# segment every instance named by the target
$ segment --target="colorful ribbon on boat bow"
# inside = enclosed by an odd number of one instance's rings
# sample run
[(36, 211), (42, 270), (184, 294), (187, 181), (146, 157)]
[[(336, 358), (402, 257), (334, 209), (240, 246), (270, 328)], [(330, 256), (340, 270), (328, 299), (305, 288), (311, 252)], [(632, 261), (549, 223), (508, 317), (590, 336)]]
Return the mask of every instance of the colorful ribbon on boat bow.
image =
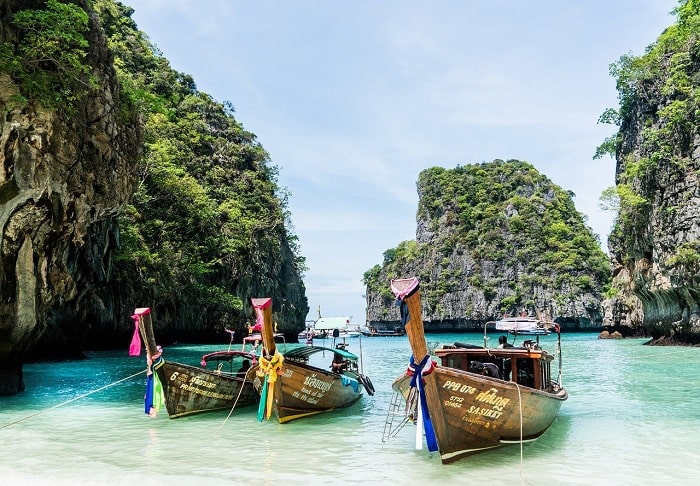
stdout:
[(151, 357), (146, 358), (148, 363), (146, 391), (144, 398), (145, 414), (155, 418), (158, 412), (162, 407), (165, 401), (163, 386), (156, 371), (166, 363), (161, 355), (160, 347), (157, 355), (155, 361)]
[[(422, 422), (418, 420), (419, 427), (416, 433), (422, 435), (421, 428), (425, 431), (426, 441), (429, 451), (433, 452), (438, 450), (437, 442), (428, 407), (424, 389), (424, 381), (422, 377), (431, 373), (436, 366), (428, 354), (423, 358), (419, 364), (416, 364), (413, 356), (411, 356), (408, 372), (412, 375), (410, 386), (417, 388), (419, 395), (419, 411), (418, 409), (419, 420), (422, 416)], [(430, 363), (430, 367), (426, 368), (427, 363)]]
[(416, 376), (425, 376), (430, 374), (436, 368), (437, 364), (434, 360), (430, 360), (430, 365), (427, 369), (425, 367), (427, 363), (424, 363), (428, 355), (425, 357), (419, 366), (416, 366), (414, 357), (412, 355), (407, 370), (407, 374), (413, 377), (411, 381), (411, 387), (416, 387)]
[(263, 379), (261, 390), (261, 397), (258, 410), (258, 421), (269, 418), (272, 412), (274, 397), (274, 386), (278, 376), (283, 373), (282, 367), (284, 360), (284, 356), (276, 350), (271, 359), (267, 359), (264, 355), (259, 358), (259, 366), (256, 372), (257, 376)]
[(134, 322), (135, 328), (130, 345), (129, 352), (129, 356), (139, 356), (141, 348), (141, 343), (139, 327), (140, 321), (140, 315), (136, 314), (131, 316)]

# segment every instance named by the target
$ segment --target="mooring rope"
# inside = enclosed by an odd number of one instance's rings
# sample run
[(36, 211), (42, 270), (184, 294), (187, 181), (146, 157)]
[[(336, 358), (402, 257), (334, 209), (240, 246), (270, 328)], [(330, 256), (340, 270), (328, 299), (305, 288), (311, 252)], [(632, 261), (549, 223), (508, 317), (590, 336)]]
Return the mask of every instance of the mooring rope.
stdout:
[(243, 379), (243, 382), (239, 388), (239, 391), (235, 401), (230, 410), (227, 416), (220, 426), (218, 430), (220, 432), (223, 427), (232, 414), (238, 402), (244, 388), (247, 384), (246, 382), (248, 373), (254, 368), (249, 368), (246, 373)]
[(520, 433), (520, 474), (521, 482), (524, 481), (523, 474), (523, 419), (522, 402), (520, 386), (516, 381), (514, 383), (518, 392), (519, 403)]
[(83, 398), (88, 396), (120, 383), (126, 381), (146, 372), (145, 369), (128, 377), (119, 380), (101, 387), (97, 389), (84, 394), (53, 406), (39, 411), (9, 423), (0, 426), (0, 429), (3, 429), (28, 419), (47, 412), (54, 409)]

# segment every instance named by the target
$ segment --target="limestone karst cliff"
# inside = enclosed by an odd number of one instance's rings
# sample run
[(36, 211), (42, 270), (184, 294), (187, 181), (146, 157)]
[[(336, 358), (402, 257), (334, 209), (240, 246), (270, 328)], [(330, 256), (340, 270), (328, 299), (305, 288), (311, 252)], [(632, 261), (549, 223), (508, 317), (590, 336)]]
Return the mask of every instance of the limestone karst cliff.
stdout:
[[(3, 116), (0, 126), (0, 260), (0, 394), (10, 394), (22, 390), (21, 367), (24, 356), (51, 325), (74, 325), (95, 305), (89, 284), (106, 278), (103, 267), (118, 236), (116, 217), (133, 190), (135, 165), (139, 152), (140, 131), (134, 113), (120, 109), (118, 81), (97, 16), (91, 13), (87, 19), (85, 64), (92, 67), (93, 82), (73, 81), (77, 85), (84, 83), (86, 88), (75, 100), (47, 108), (35, 100), (26, 98), (20, 82), (6, 71), (0, 73), (0, 106)], [(22, 32), (11, 20), (13, 13), (32, 4), (40, 8), (41, 2), (7, 1), (0, 2), (3, 48), (20, 45), (24, 38)], [(87, 2), (77, 2), (83, 9)]]
[(619, 132), (607, 142), (608, 150), (617, 157), (616, 185), (612, 194), (618, 209), (618, 216), (608, 242), (613, 263), (615, 298), (608, 303), (609, 314), (605, 324), (623, 330), (623, 334), (638, 333), (641, 328), (658, 342), (700, 343), (700, 179), (700, 36), (700, 1), (690, 0), (679, 4), (677, 23), (668, 28), (640, 57), (624, 55), (612, 70), (617, 79), (620, 106), (612, 119), (619, 124)]
[(599, 329), (602, 325), (602, 293), (609, 279), (608, 262), (595, 236), (573, 204), (572, 195), (555, 185), (526, 162), (496, 160), (490, 163), (467, 165), (452, 169), (434, 168), (425, 170), (419, 175), (416, 241), (401, 242), (398, 247), (385, 252), (383, 264), (366, 272), (368, 322), (380, 328), (392, 328), (399, 323), (399, 313), (389, 289), (390, 279), (418, 275), (423, 291), (423, 316), (427, 331), (451, 331), (482, 330), (485, 322), (503, 315), (523, 312), (555, 319), (566, 329)]
[[(132, 10), (113, 0), (41, 1), (0, 0), (0, 151), (0, 297), (0, 395), (22, 391), (22, 364), (26, 358), (73, 357), (88, 349), (127, 349), (133, 327), (129, 317), (135, 307), (153, 307), (160, 341), (228, 339), (223, 327), (241, 330), (251, 318), (249, 297), (272, 296), (280, 330), (295, 334), (303, 327), (308, 308), (302, 276), (304, 261), (297, 253), (295, 236), (287, 229), (287, 210), (266, 151), (234, 117), (232, 108), (197, 90), (193, 78), (173, 70), (130, 19)], [(36, 52), (58, 46), (51, 56), (32, 57)]]

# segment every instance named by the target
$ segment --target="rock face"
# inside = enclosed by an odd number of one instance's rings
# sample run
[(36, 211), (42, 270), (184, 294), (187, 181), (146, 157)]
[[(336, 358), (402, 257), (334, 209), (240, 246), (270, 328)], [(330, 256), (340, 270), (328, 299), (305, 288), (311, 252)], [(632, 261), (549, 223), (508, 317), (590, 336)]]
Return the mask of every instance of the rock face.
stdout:
[[(96, 304), (86, 282), (98, 282), (105, 279), (105, 267), (109, 265), (110, 252), (119, 240), (114, 218), (132, 191), (133, 177), (132, 169), (138, 156), (140, 134), (136, 120), (120, 112), (117, 80), (110, 55), (96, 17), (90, 15), (88, 40), (90, 45), (87, 63), (93, 67), (97, 85), (76, 103), (76, 113), (68, 117), (59, 112), (46, 110), (35, 103), (16, 103), (17, 88), (6, 74), (0, 75), (0, 105), (3, 115), (0, 125), (0, 305), (0, 396), (23, 390), (21, 366), (25, 353), (37, 342), (52, 321), (59, 326), (77, 321)], [(0, 6), (3, 40), (13, 36), (9, 15), (27, 5), (21, 1), (2, 1)], [(87, 1), (79, 1), (80, 6), (87, 10)]]
[(390, 279), (414, 276), (420, 277), (423, 299), (423, 318), (428, 332), (483, 331), (484, 323), (507, 314), (512, 315), (523, 312), (556, 320), (564, 330), (600, 330), (603, 321), (602, 290), (609, 278), (608, 262), (592, 232), (584, 223), (582, 215), (575, 210), (570, 194), (555, 185), (525, 161), (497, 161), (460, 167), (453, 170), (434, 168), (421, 173), (418, 184), (419, 202), (415, 242), (403, 242), (395, 249), (386, 252), (383, 266), (378, 266), (366, 273), (368, 322), (376, 327), (392, 329), (399, 324), (399, 313), (389, 289)]
[(700, 168), (700, 140), (698, 102), (700, 66), (700, 43), (694, 26), (700, 18), (698, 2), (687, 2), (679, 11), (679, 22), (665, 31), (642, 58), (623, 58), (618, 65), (620, 98), (620, 129), (618, 135), (616, 180), (620, 203), (619, 215), (609, 241), (613, 264), (614, 286), (621, 292), (608, 306), (610, 311), (606, 324), (621, 330), (625, 334), (649, 333), (656, 341), (700, 343)]
[(604, 330), (599, 334), (598, 339), (621, 339), (623, 338), (622, 334), (618, 331), (614, 331), (613, 334), (606, 330)]
[[(302, 276), (304, 261), (287, 226), (285, 205), (278, 195), (274, 168), (255, 135), (244, 130), (227, 106), (198, 91), (191, 76), (175, 72), (130, 19), (133, 9), (111, 0), (59, 2), (0, 0), (0, 105), (3, 115), (0, 131), (0, 396), (23, 391), (22, 364), (27, 359), (76, 358), (86, 349), (126, 349), (134, 329), (129, 317), (135, 307), (152, 307), (160, 343), (229, 341), (224, 328), (242, 331), (253, 316), (249, 297), (271, 296), (280, 332), (296, 337), (309, 310)], [(80, 55), (55, 62), (42, 55), (25, 70), (27, 38), (37, 31), (61, 40), (61, 50), (71, 52), (64, 39), (74, 42)], [(46, 77), (58, 81), (42, 91), (32, 91), (31, 84)], [(29, 27), (17, 22), (16, 12), (22, 11), (38, 23)], [(73, 67), (82, 55), (76, 77), (55, 75)]]

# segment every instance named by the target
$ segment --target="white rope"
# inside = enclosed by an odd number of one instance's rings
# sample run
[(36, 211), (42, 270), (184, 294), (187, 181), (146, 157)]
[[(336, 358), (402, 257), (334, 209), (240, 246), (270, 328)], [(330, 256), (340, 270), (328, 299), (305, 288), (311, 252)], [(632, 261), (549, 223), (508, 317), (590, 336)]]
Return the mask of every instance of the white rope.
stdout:
[[(239, 391), (235, 401), (230, 410), (227, 416), (220, 426), (218, 431), (222, 431), (221, 430), (229, 418), (232, 414), (238, 402), (243, 390), (246, 385), (247, 376), (253, 368), (249, 368), (246, 372), (241, 385), (239, 388)], [(251, 382), (250, 386), (253, 386)]]
[(49, 411), (67, 404), (78, 400), (98, 392), (122, 382), (128, 380), (146, 372), (145, 369), (141, 371), (130, 376), (114, 382), (94, 390), (51, 407), (37, 412), (1, 426), (0, 425), (0, 430), (5, 428)]
[(525, 481), (524, 480), (523, 475), (523, 418), (522, 403), (520, 385), (515, 381), (516, 388), (518, 392), (519, 404), (520, 428), (520, 474), (521, 482)]

